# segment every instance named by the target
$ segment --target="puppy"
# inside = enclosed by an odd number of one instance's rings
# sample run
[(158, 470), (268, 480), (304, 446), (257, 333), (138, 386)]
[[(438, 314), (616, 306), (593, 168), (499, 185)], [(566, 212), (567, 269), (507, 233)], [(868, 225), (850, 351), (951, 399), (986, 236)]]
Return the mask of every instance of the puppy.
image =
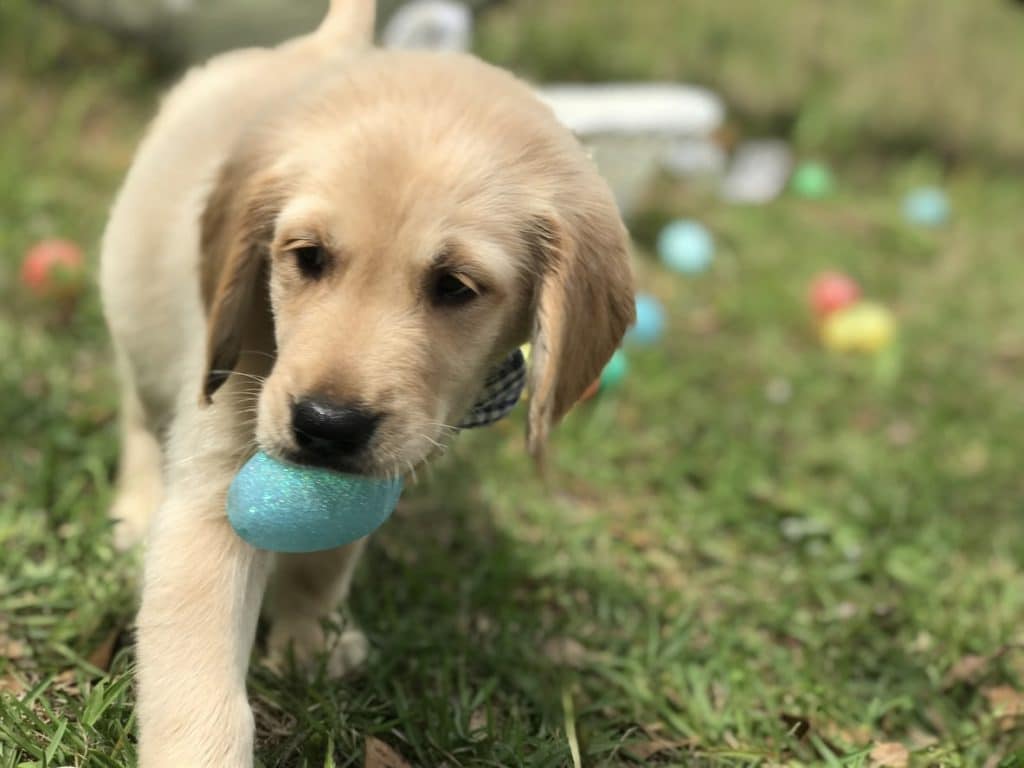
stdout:
[[(143, 142), (112, 209), (102, 248), (101, 289), (123, 384), (122, 451), (118, 492), (112, 510), (120, 543), (130, 544), (149, 528), (138, 632), (138, 712), (142, 768), (252, 765), (253, 719), (246, 698), (246, 672), (258, 614), (269, 582), (270, 654), (310, 659), (323, 649), (322, 622), (344, 600), (362, 543), (317, 554), (274, 556), (243, 543), (225, 521), (226, 490), (237, 470), (257, 447), (278, 458), (374, 475), (401, 473), (427, 460), (474, 403), (489, 372), (526, 340), (533, 341), (527, 447), (538, 456), (549, 433), (607, 361), (634, 316), (627, 236), (608, 188), (575, 140), (522, 82), (469, 56), (371, 50), (373, 0), (335, 0), (319, 30), (273, 49), (233, 51), (189, 73), (166, 99)], [(365, 659), (366, 638), (350, 629), (330, 659), (333, 672), (342, 672)], [(315, 441), (295, 424), (318, 422)]]

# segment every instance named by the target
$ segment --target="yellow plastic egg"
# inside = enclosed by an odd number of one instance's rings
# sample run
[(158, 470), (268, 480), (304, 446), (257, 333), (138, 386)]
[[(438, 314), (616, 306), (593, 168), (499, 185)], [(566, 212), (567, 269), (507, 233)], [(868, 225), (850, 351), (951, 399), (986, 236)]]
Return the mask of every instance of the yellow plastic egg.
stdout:
[(893, 338), (895, 326), (892, 314), (885, 308), (877, 304), (866, 302), (862, 302), (833, 313), (826, 318), (822, 326), (822, 340), (829, 349), (842, 352), (875, 352), (887, 346)]

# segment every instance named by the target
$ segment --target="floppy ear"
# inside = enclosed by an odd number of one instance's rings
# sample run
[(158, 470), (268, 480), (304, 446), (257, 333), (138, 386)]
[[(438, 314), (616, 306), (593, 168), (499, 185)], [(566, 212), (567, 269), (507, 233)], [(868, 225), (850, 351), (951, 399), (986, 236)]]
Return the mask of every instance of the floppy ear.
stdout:
[(211, 403), (212, 396), (227, 379), (238, 362), (246, 329), (252, 327), (254, 314), (269, 311), (267, 292), (267, 256), (276, 215), (280, 208), (280, 195), (268, 172), (258, 173), (256, 158), (251, 154), (240, 154), (227, 162), (221, 170), (201, 217), (200, 281), (202, 298), (207, 315), (207, 362), (203, 379), (201, 403)]
[(538, 249), (541, 276), (535, 303), (534, 331), (531, 342), (530, 399), (528, 419), (528, 451), (540, 460), (550, 430), (574, 405), (588, 386), (596, 379), (615, 350), (635, 316), (633, 279), (627, 233), (609, 193), (599, 199), (574, 204), (569, 213), (544, 216), (536, 226), (534, 241)]

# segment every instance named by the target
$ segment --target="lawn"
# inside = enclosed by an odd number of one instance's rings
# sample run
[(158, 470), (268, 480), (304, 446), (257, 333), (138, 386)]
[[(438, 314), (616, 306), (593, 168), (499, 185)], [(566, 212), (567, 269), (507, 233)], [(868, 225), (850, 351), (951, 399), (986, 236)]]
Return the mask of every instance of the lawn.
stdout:
[[(1024, 766), (1024, 478), (1020, 471), (1024, 413), (1024, 218), (1024, 183), (997, 164), (941, 163), (925, 149), (896, 156), (864, 149), (837, 164), (838, 192), (823, 202), (787, 196), (762, 208), (731, 207), (705, 192), (662, 179), (633, 225), (639, 283), (668, 308), (669, 327), (661, 344), (630, 351), (631, 371), (622, 388), (576, 408), (558, 433), (546, 480), (537, 476), (523, 449), (522, 413), (490, 430), (471, 432), (409, 492), (393, 520), (374, 537), (358, 574), (350, 609), (372, 639), (372, 660), (354, 680), (305, 680), (254, 666), (250, 681), (262, 766), (358, 766), (369, 748), (375, 766), (569, 766), (670, 765), (698, 766), (907, 764), (952, 766)], [(21, 255), (37, 239), (57, 234), (82, 242), (94, 267), (105, 211), (162, 85), (133, 53), (16, 0), (0, 9), (0, 544), (0, 766), (124, 766), (135, 762), (131, 634), (139, 556), (115, 552), (106, 515), (116, 457), (114, 380), (96, 292), (90, 289), (72, 313), (28, 296), (16, 279)], [(841, 356), (823, 350), (808, 315), (804, 297), (810, 277), (827, 267), (846, 270), (899, 318), (899, 343), (877, 357)], [(715, 232), (719, 255), (708, 274), (686, 278), (665, 271), (649, 251), (659, 224), (675, 216), (699, 217)], [(901, 196), (921, 183), (942, 183), (953, 201), (953, 220), (935, 231), (914, 229), (900, 217)], [(484, 35), (491, 46), (507, 15)]]

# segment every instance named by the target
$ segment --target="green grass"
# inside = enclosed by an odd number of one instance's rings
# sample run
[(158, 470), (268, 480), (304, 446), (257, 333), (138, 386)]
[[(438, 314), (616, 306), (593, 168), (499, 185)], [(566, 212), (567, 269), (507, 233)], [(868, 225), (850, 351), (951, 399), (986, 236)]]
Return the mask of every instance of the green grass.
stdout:
[[(521, 417), (463, 438), (373, 540), (356, 579), (351, 611), (372, 638), (374, 653), (364, 673), (352, 681), (304, 681), (255, 667), (250, 682), (263, 766), (361, 765), (366, 738), (379, 738), (416, 766), (571, 766), (570, 734), (575, 734), (584, 765), (866, 765), (876, 742), (902, 741), (920, 765), (1024, 765), (1022, 720), (1001, 717), (992, 702), (1024, 689), (1024, 522), (1020, 465), (1024, 415), (1024, 305), (1021, 301), (1024, 189), (1019, 179), (967, 164), (944, 178), (929, 157), (876, 165), (866, 147), (858, 162), (839, 168), (840, 192), (819, 204), (787, 197), (764, 208), (739, 208), (664, 181), (636, 225), (640, 283), (668, 306), (671, 324), (663, 344), (631, 353), (632, 372), (622, 389), (576, 409), (559, 433), (546, 486), (523, 454)], [(130, 642), (108, 663), (106, 648), (133, 620), (137, 562), (114, 551), (105, 514), (116, 456), (114, 381), (95, 291), (89, 290), (71, 319), (19, 289), (15, 273), (24, 248), (55, 233), (80, 240), (94, 265), (104, 212), (156, 97), (136, 61), (103, 41), (68, 29), (21, 0), (0, 10), (0, 115), (0, 425), (0, 766), (128, 766), (134, 759)], [(878, 359), (834, 356), (821, 349), (805, 311), (804, 290), (811, 275), (829, 266), (847, 270), (900, 318), (899, 348)], [(697, 216), (714, 228), (719, 256), (708, 275), (687, 279), (664, 272), (646, 250), (659, 221), (676, 215)], [(956, 212), (949, 226), (933, 233), (911, 229), (900, 220), (899, 198), (914, 183), (945, 182)]]

